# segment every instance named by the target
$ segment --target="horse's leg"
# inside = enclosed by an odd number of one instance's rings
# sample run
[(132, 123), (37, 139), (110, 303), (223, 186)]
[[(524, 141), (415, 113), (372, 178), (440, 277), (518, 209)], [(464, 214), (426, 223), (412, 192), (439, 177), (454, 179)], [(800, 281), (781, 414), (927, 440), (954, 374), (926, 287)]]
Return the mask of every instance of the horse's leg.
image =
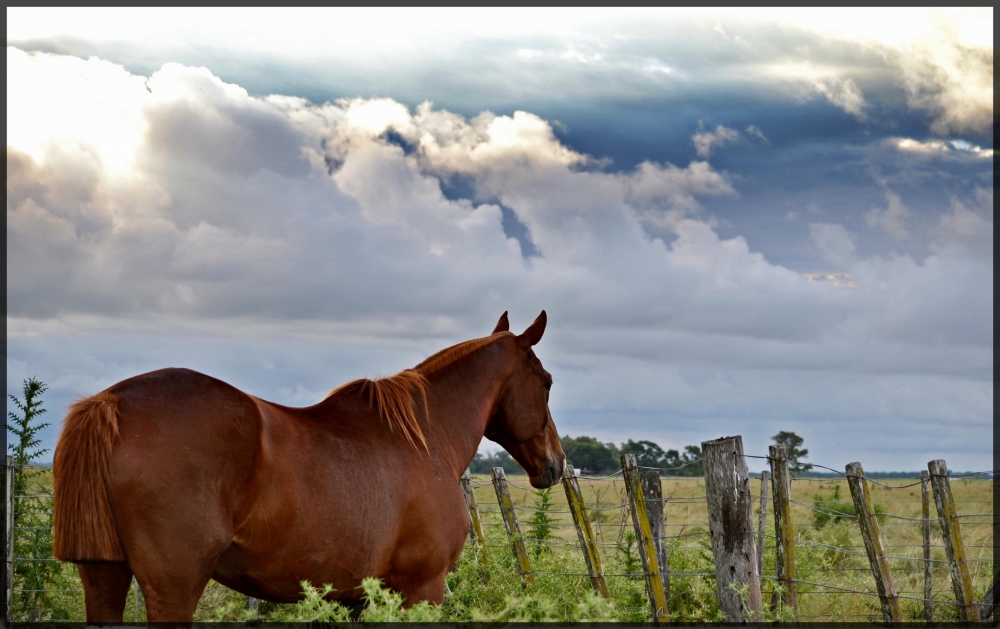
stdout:
[(96, 562), (76, 564), (83, 585), (85, 597), (86, 623), (120, 622), (123, 620), (123, 613), (133, 574), (128, 564), (124, 562)]
[(400, 583), (399, 590), (404, 599), (404, 607), (409, 608), (422, 601), (428, 601), (432, 603), (440, 605), (442, 603), (446, 585), (445, 580), (445, 572), (438, 576), (420, 583), (408, 582), (404, 581)]
[(147, 622), (190, 622), (206, 586), (216, 568), (218, 558), (225, 548), (203, 548), (201, 552), (191, 552), (191, 539), (160, 539), (153, 543), (153, 547), (129, 556), (136, 573), (136, 578), (143, 592), (147, 613)]

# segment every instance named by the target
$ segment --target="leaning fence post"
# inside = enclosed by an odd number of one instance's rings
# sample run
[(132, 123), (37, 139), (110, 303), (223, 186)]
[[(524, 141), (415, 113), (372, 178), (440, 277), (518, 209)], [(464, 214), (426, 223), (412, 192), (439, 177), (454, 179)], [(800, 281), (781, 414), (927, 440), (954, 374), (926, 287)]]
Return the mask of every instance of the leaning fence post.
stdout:
[(580, 489), (578, 480), (573, 467), (567, 463), (562, 482), (579, 540), (592, 585), (598, 595), (605, 598), (610, 598), (610, 594), (606, 583), (598, 547), (594, 537)]
[(951, 577), (961, 622), (975, 622), (980, 620), (979, 608), (975, 603), (972, 582), (968, 567), (956, 511), (950, 489), (947, 466), (944, 460), (933, 460), (928, 463), (928, 467), (940, 524), (951, 571)]
[(487, 564), (487, 554), (485, 537), (472, 484), (471, 474), (468, 468), (463, 474), (461, 478), (461, 484), (465, 498), (470, 519), (470, 535), (479, 544), (481, 551), (481, 563)]
[(649, 512), (641, 479), (634, 454), (622, 454), (621, 461), (626, 490), (638, 548), (644, 571), (648, 594), (653, 614), (653, 623), (669, 623), (667, 600), (665, 596), (659, 562), (649, 518)]
[[(717, 594), (726, 622), (741, 623), (761, 617), (762, 605), (752, 518), (752, 503), (741, 435), (702, 442), (702, 455), (704, 467), (710, 536), (715, 565)], [(747, 587), (746, 606), (731, 586)]]
[(889, 563), (885, 553), (876, 516), (872, 506), (870, 494), (861, 464), (853, 461), (846, 466), (846, 473), (860, 529), (879, 596), (884, 620), (888, 623), (902, 623), (902, 615), (897, 592), (890, 572)]
[(785, 445), (769, 446), (769, 454), (768, 458), (771, 469), (771, 478), (776, 538), (776, 576), (782, 590), (776, 589), (772, 596), (772, 607), (776, 609), (780, 600), (797, 615), (797, 587), (795, 563), (794, 532), (790, 508), (791, 501), (790, 478)]
[(6, 456), (3, 473), (4, 489), (3, 535), (4, 545), (3, 596), (3, 617), (7, 625), (13, 622), (13, 603), (12, 599), (13, 583), (14, 551), (14, 532), (15, 510), (14, 491), (15, 464), (13, 456)]
[(759, 520), (757, 550), (758, 572), (759, 577), (763, 577), (763, 561), (765, 546), (766, 512), (769, 472), (765, 470), (761, 472), (760, 495)]
[(664, 517), (664, 504), (662, 486), (658, 469), (650, 469), (642, 472), (640, 476), (643, 488), (644, 496), (647, 503), (650, 526), (653, 540), (657, 555), (658, 565), (660, 569), (664, 598), (669, 601), (669, 570), (666, 543), (666, 533)]
[(510, 494), (503, 467), (495, 467), (490, 471), (505, 527), (510, 538), (517, 563), (524, 585), (534, 585), (534, 580), (529, 560)]
[(925, 620), (929, 623), (933, 622), (932, 615), (932, 573), (931, 564), (930, 531), (929, 490), (929, 475), (927, 470), (921, 470), (922, 511), (923, 554), (924, 562), (924, 602)]

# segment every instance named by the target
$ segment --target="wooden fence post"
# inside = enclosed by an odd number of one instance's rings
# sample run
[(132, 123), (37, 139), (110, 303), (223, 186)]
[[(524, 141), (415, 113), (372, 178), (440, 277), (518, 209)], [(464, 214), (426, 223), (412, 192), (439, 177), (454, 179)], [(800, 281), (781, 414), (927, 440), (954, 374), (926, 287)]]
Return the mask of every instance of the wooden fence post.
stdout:
[(947, 466), (944, 460), (933, 460), (928, 463), (928, 467), (940, 524), (951, 571), (951, 577), (956, 600), (959, 606), (959, 617), (962, 622), (975, 622), (980, 620), (979, 608), (974, 601), (974, 593), (965, 553), (956, 511), (950, 489)]
[(505, 527), (511, 541), (513, 550), (524, 586), (535, 584), (528, 556), (513, 504), (504, 470), (502, 467), (495, 467), (490, 471)]
[(797, 616), (797, 587), (795, 563), (794, 532), (790, 508), (791, 492), (786, 450), (784, 445), (769, 446), (769, 454), (768, 458), (771, 469), (771, 479), (776, 537), (776, 576), (781, 588), (781, 593), (776, 589), (772, 596), (771, 606), (776, 610), (780, 602), (791, 609)]
[(643, 471), (640, 475), (648, 511), (652, 537), (657, 555), (658, 565), (660, 570), (662, 586), (665, 600), (669, 601), (669, 568), (667, 555), (664, 504), (662, 487), (659, 470), (652, 469)]
[(654, 623), (668, 623), (668, 604), (665, 596), (659, 562), (649, 518), (649, 508), (646, 502), (641, 476), (637, 467), (634, 454), (622, 454), (621, 461), (626, 490), (638, 548), (643, 567)]
[(883, 617), (886, 623), (899, 623), (903, 621), (898, 597), (882, 542), (877, 518), (872, 505), (870, 494), (861, 464), (853, 461), (846, 466), (846, 473), (860, 529), (879, 596)]
[(994, 614), (1000, 594), (1000, 567), (995, 564), (993, 579), (990, 585), (979, 604), (979, 611), (981, 620), (987, 620)]
[(932, 605), (932, 572), (930, 538), (929, 484), (929, 475), (927, 470), (921, 470), (922, 509), (922, 526), (924, 569), (924, 602), (925, 620), (929, 623), (933, 622)]
[(593, 588), (598, 595), (610, 599), (610, 594), (606, 583), (598, 547), (589, 521), (577, 478), (573, 467), (567, 462), (562, 482), (567, 498), (568, 503)]
[(13, 456), (6, 456), (3, 472), (4, 490), (3, 537), (4, 556), (3, 579), (3, 618), (7, 625), (13, 622), (13, 602), (12, 598), (13, 584), (14, 550), (14, 527), (15, 519), (14, 480), (16, 467)]
[[(710, 536), (716, 571), (717, 594), (726, 622), (742, 623), (760, 618), (762, 607), (753, 525), (752, 502), (749, 486), (749, 480), (741, 436), (734, 436), (702, 443), (702, 454), (705, 476)], [(745, 604), (732, 586), (747, 588)]]
[(759, 517), (757, 551), (758, 569), (758, 576), (763, 578), (763, 571), (765, 544), (767, 494), (768, 490), (769, 472), (765, 470), (761, 472)]
[(258, 614), (259, 606), (259, 600), (254, 597), (246, 596), (248, 610), (253, 612), (253, 616), (256, 618)]
[(488, 562), (485, 536), (479, 514), (478, 507), (474, 492), (470, 471), (467, 469), (463, 474), (461, 478), (461, 484), (465, 498), (470, 519), (470, 536), (479, 544), (481, 551), (481, 561), (484, 565)]

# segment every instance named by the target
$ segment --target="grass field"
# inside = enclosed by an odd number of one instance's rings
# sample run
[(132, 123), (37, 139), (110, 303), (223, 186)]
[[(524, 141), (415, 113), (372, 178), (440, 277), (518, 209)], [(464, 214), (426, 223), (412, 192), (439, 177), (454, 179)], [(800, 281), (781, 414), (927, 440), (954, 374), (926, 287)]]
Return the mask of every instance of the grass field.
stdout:
[[(594, 620), (647, 621), (650, 614), (643, 578), (632, 576), (643, 571), (632, 536), (620, 476), (601, 480), (581, 479), (581, 487), (600, 548), (612, 600), (607, 602), (593, 595), (561, 485), (551, 489), (546, 516), (553, 521), (540, 527), (530, 522), (541, 499), (523, 477), (511, 476), (511, 493), (531, 557), (536, 583), (533, 588), (523, 588), (499, 514), (495, 492), (487, 478), (476, 477), (475, 491), (487, 536), (488, 561), (484, 569), (478, 545), (468, 542), (456, 570), (447, 580), (453, 593), (442, 606), (402, 611), (397, 598), (369, 583), (371, 602), (360, 620), (552, 620), (571, 621)], [(851, 501), (846, 481), (814, 478), (792, 481), (793, 516), (797, 575), (799, 597), (798, 619), (807, 621), (881, 623), (879, 604), (857, 523), (850, 518), (817, 525), (814, 499)], [(713, 560), (707, 534), (707, 512), (703, 479), (666, 477), (663, 481), (670, 574), (670, 619), (691, 622), (722, 620), (716, 600)], [(922, 522), (904, 518), (921, 518), (921, 489), (919, 485), (892, 489), (870, 484), (873, 499), (885, 512), (879, 523), (900, 597), (923, 598)], [(977, 601), (990, 585), (993, 563), (993, 483), (985, 479), (952, 479), (951, 486), (956, 500)], [(41, 619), (83, 620), (82, 592), (73, 567), (65, 564), (47, 584)], [(936, 621), (957, 620), (948, 567), (932, 501), (933, 614)], [(249, 620), (245, 597), (211, 582), (199, 605), (196, 620)], [(258, 617), (264, 620), (345, 620), (345, 611), (314, 597), (297, 606), (261, 603)], [(767, 603), (775, 581), (765, 578), (774, 574), (773, 512), (768, 504), (762, 588)], [(924, 602), (902, 598), (901, 604), (906, 620), (922, 621), (924, 617)], [(136, 606), (134, 586), (126, 606), (126, 622), (145, 621), (145, 610)], [(767, 611), (767, 619), (791, 620), (790, 610)], [(759, 480), (753, 478), (755, 528), (758, 521)], [(913, 484), (914, 479), (879, 479), (894, 487)], [(52, 481), (44, 475), (37, 480), (38, 489), (46, 490)], [(27, 620), (29, 611), (21, 606), (17, 618)], [(829, 586), (866, 593), (845, 592), (821, 586)]]

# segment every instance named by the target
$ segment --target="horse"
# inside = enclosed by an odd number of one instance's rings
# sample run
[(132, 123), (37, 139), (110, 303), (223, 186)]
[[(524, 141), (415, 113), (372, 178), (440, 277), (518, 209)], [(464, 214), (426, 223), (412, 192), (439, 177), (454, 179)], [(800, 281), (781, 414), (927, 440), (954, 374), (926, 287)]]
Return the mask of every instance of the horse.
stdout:
[(359, 585), (364, 577), (376, 577), (403, 596), (407, 607), (422, 601), (441, 604), (447, 572), (455, 565), (469, 531), (469, 516), (459, 482), (484, 436), (502, 445), (526, 471), (532, 487), (545, 488), (559, 482), (566, 461), (547, 402), (552, 379), (532, 350), (544, 334), (545, 311), (520, 335), (511, 334), (506, 311), (490, 335), (451, 346), (390, 378), (354, 380), (333, 390), (318, 404), (298, 409), (259, 399), (214, 378), (186, 369), (162, 369), (127, 379), (70, 406), (54, 453), (54, 554), (57, 559), (76, 564), (84, 589), (87, 623), (120, 622), (133, 575), (144, 593), (148, 621), (190, 622), (209, 578), (248, 596), (284, 604), (302, 600), (301, 582), (334, 586), (330, 598), (357, 607), (362, 601)]

